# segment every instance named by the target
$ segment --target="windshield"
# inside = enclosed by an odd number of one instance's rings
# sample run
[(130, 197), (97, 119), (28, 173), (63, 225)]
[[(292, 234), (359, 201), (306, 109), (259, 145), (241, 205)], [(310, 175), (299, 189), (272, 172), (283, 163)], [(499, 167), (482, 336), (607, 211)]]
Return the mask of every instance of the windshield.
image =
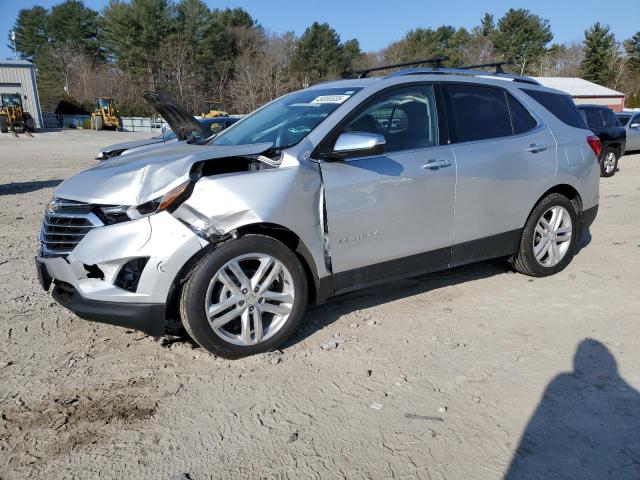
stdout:
[(160, 134), (152, 138), (157, 139), (161, 139), (165, 141), (170, 140), (176, 137), (176, 135), (174, 131), (170, 129), (166, 129)]
[(21, 101), (20, 94), (3, 94), (2, 97), (2, 104), (6, 107), (17, 107), (21, 106)]
[(621, 125), (625, 126), (629, 121), (630, 120), (632, 115), (622, 114), (618, 114), (617, 116), (621, 124)]
[(205, 110), (214, 111), (220, 111), (224, 109), (223, 104), (220, 102), (207, 102), (205, 108)]
[(98, 101), (98, 107), (103, 108), (109, 108), (109, 103), (110, 105), (111, 101), (109, 98), (99, 98)]
[(210, 143), (225, 146), (264, 143), (272, 143), (274, 148), (281, 149), (287, 148), (298, 143), (335, 110), (362, 88), (334, 88), (303, 90), (282, 97), (256, 111), (214, 137)]

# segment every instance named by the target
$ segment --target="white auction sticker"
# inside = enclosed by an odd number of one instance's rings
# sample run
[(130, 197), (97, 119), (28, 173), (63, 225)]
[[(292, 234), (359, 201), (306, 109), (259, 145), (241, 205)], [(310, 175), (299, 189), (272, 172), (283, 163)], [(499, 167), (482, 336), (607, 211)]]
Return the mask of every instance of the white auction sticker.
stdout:
[(323, 95), (317, 97), (309, 103), (316, 104), (340, 104), (347, 100), (351, 95)]

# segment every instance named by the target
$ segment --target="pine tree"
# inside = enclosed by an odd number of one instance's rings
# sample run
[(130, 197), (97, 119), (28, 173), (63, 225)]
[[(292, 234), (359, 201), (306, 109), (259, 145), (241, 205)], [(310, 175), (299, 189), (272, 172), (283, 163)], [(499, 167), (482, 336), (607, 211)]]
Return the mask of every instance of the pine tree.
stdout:
[(511, 9), (499, 20), (497, 28), (490, 36), (497, 52), (501, 54), (508, 60), (513, 62), (518, 73), (522, 74), (532, 70), (533, 64), (538, 63), (546, 50), (546, 46), (553, 38), (548, 20), (542, 18), (524, 9)]
[(640, 30), (631, 38), (624, 42), (625, 47), (628, 57), (628, 67), (632, 72), (640, 73)]
[(596, 22), (591, 28), (585, 31), (584, 50), (584, 59), (581, 64), (581, 68), (582, 76), (587, 80), (603, 85), (608, 85), (611, 81), (614, 75), (612, 68), (611, 55), (615, 53), (616, 44), (614, 34), (610, 32), (609, 26)]

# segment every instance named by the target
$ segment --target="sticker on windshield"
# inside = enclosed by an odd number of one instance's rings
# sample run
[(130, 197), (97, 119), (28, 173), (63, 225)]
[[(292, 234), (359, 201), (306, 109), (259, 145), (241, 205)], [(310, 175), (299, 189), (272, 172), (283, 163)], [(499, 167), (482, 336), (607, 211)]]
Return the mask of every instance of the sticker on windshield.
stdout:
[(322, 95), (317, 97), (309, 103), (316, 104), (340, 104), (350, 98), (350, 95)]

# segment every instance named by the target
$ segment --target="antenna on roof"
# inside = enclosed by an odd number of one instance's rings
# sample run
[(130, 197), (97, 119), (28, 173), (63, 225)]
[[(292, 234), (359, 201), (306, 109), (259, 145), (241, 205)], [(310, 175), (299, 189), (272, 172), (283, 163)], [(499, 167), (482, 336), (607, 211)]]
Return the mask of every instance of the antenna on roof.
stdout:
[(357, 70), (355, 70), (351, 73), (358, 75), (358, 78), (366, 78), (368, 74), (372, 72), (390, 69), (410, 66), (414, 66), (426, 64), (431, 64), (434, 70), (437, 70), (442, 67), (442, 63), (447, 57), (435, 57), (428, 59), (420, 60), (380, 66)]
[(468, 69), (491, 68), (495, 68), (495, 74), (507, 73), (503, 70), (502, 66), (507, 65), (511, 65), (514, 63), (510, 61), (504, 61), (500, 62), (470, 65), (461, 67), (459, 68), (463, 69)]

